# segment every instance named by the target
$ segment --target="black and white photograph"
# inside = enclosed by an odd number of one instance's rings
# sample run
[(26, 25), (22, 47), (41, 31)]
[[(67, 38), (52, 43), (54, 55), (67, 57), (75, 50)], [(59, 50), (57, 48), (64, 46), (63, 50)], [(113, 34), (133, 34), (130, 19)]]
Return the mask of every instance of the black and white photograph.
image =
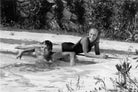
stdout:
[(0, 92), (138, 92), (138, 0), (0, 0)]

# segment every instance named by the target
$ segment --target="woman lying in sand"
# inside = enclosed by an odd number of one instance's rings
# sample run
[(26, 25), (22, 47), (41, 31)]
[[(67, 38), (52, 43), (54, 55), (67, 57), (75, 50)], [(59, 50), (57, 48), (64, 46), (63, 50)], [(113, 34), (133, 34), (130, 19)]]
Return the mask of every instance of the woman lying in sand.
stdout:
[[(64, 42), (61, 44), (58, 52), (62, 52), (62, 55), (70, 55), (70, 65), (74, 65), (75, 63), (76, 55), (80, 54), (79, 55), (81, 54), (79, 53), (83, 53), (83, 55), (87, 57), (93, 58), (97, 57), (95, 58), (106, 58), (109, 56), (105, 55), (100, 55), (99, 42), (100, 36), (100, 32), (95, 28), (90, 28), (88, 29), (89, 33), (88, 36), (82, 37), (76, 44), (69, 42)], [(88, 52), (92, 51), (91, 50), (93, 46), (94, 48), (94, 50), (96, 55), (94, 55)], [(53, 50), (55, 49), (57, 48), (53, 48)]]
[[(60, 45), (56, 46), (50, 45), (54, 47), (50, 47), (50, 49), (47, 44), (46, 45), (47, 40), (42, 43), (43, 44), (38, 45), (34, 46), (36, 48), (28, 49), (27, 49), (21, 52), (17, 55), (17, 58), (21, 58), (24, 53), (29, 52), (35, 52), (33, 51), (37, 52), (37, 51), (38, 46), (40, 50), (39, 51), (40, 56), (43, 56), (47, 61), (48, 59), (46, 58), (48, 58), (54, 61), (55, 60), (59, 58), (62, 58), (64, 56), (69, 55), (70, 59), (70, 63), (71, 67), (73, 65), (75, 65), (76, 55), (81, 54), (79, 53), (84, 53), (84, 56), (93, 58), (97, 57), (98, 58), (107, 58), (107, 55), (100, 55), (99, 42), (100, 34), (98, 30), (94, 28), (91, 28), (88, 30), (89, 32), (88, 36), (84, 37), (81, 38), (76, 44), (69, 42), (64, 42)], [(94, 55), (88, 52), (92, 51), (91, 50), (93, 46), (94, 47), (95, 53), (97, 55)], [(52, 44), (52, 42), (48, 41), (48, 42)], [(54, 54), (51, 52), (55, 52)], [(44, 45), (44, 49), (43, 47)], [(57, 48), (58, 46), (58, 50)], [(42, 48), (41, 46), (42, 45)]]

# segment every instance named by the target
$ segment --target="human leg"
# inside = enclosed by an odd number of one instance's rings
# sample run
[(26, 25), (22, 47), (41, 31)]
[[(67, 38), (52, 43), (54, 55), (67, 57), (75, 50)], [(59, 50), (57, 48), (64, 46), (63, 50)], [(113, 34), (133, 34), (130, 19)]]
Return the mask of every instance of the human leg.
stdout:
[[(59, 60), (57, 60), (66, 57), (67, 58), (69, 56), (70, 64), (71, 66), (75, 65), (75, 60), (76, 60), (76, 53), (75, 52), (56, 52), (52, 56), (53, 61)], [(66, 56), (67, 56), (67, 57)]]
[(70, 66), (71, 66), (75, 65), (76, 55), (76, 53), (74, 52), (62, 52), (62, 54), (63, 56), (68, 55), (69, 55), (70, 61)]
[(55, 52), (52, 57), (54, 60), (54, 61), (58, 59), (63, 58), (67, 56), (69, 56), (70, 60), (70, 64), (71, 66), (75, 65), (76, 54), (73, 50), (74, 43), (69, 42), (65, 42), (63, 43), (58, 45), (54, 45), (53, 48), (53, 52)]
[(53, 52), (62, 52), (62, 45), (60, 44), (56, 45), (53, 45), (52, 53)]

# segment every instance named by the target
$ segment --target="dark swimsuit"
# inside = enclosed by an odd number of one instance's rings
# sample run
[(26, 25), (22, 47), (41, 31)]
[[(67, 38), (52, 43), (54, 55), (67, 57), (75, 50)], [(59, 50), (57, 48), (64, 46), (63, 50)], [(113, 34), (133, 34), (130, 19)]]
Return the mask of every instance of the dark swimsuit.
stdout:
[[(62, 51), (65, 52), (75, 52), (77, 54), (85, 52), (83, 51), (83, 46), (81, 42), (82, 39), (81, 39), (75, 44), (70, 42), (66, 42), (62, 43)], [(87, 48), (86, 49), (87, 51), (86, 52), (89, 52), (94, 45), (95, 47), (95, 51), (96, 55), (99, 55), (100, 54), (99, 49), (99, 45), (95, 45), (97, 44), (97, 39), (91, 43), (90, 42), (89, 38), (87, 36), (86, 40), (88, 44)], [(98, 44), (99, 44), (99, 43), (98, 42)]]

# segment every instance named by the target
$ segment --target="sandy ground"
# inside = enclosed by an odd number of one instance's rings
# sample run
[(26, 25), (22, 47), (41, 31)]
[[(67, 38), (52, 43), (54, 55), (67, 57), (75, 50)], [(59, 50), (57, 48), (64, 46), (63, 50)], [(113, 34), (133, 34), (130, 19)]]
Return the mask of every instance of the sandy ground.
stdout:
[[(47, 67), (49, 66), (42, 67), (33, 62), (36, 60), (34, 57), (28, 56), (24, 56), (21, 60), (17, 59), (16, 58), (17, 49), (16, 51), (15, 47), (19, 45), (20, 45), (36, 43), (44, 40), (47, 39), (51, 40), (52, 42), (60, 44), (62, 42), (77, 42), (80, 38), (80, 37), (68, 35), (47, 34), (41, 33), (18, 32), (11, 31), (0, 31), (0, 52), (1, 50), (0, 57), (0, 92), (63, 92), (69, 92), (68, 85), (74, 90), (71, 92), (88, 92), (91, 90), (93, 90), (99, 86), (94, 84), (96, 83), (95, 77), (102, 78), (105, 82), (108, 89), (113, 89), (113, 84), (110, 79), (112, 78), (113, 79), (117, 78), (117, 71), (115, 67), (116, 64), (120, 64), (124, 60), (129, 50), (130, 54), (128, 62), (130, 62), (132, 66), (132, 68), (130, 72), (132, 78), (138, 78), (138, 68), (135, 67), (138, 65), (138, 56), (134, 53), (136, 48), (137, 50), (138, 48), (138, 43), (132, 43), (113, 41), (105, 40), (101, 40), (100, 43), (100, 48), (102, 49), (102, 53), (108, 54), (110, 58), (106, 59), (92, 58), (87, 58), (83, 56), (77, 56), (79, 60), (76, 65), (76, 66), (71, 67), (70, 65), (69, 67), (69, 62), (62, 61), (60, 60), (56, 62), (49, 68)], [(103, 90), (101, 91), (97, 91), (100, 92), (104, 92)], [(78, 84), (78, 81), (79, 77), (80, 79)]]

